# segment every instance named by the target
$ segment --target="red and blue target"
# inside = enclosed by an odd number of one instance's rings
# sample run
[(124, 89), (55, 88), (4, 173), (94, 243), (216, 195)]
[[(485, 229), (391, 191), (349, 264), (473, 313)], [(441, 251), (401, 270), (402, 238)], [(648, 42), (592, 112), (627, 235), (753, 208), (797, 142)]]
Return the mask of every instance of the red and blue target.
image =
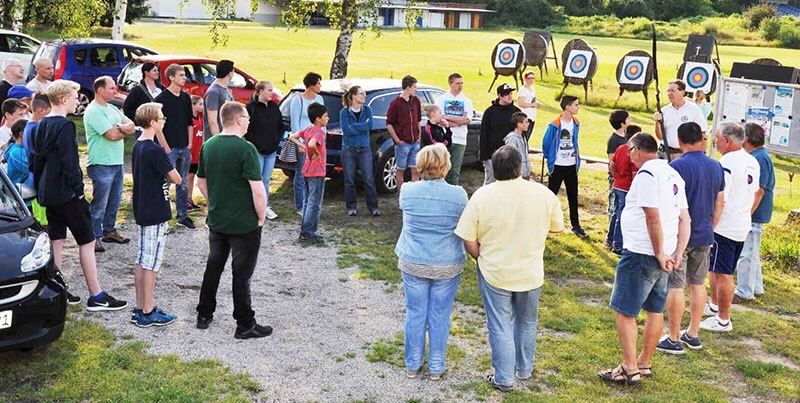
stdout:
[(574, 56), (571, 61), (569, 67), (570, 71), (575, 74), (579, 74), (583, 72), (588, 66), (589, 62), (584, 54), (579, 53)]
[(516, 58), (516, 51), (513, 47), (509, 46), (505, 46), (499, 50), (498, 59), (499, 63), (503, 65), (512, 65)]
[(698, 66), (691, 69), (686, 75), (687, 79), (687, 83), (691, 88), (698, 89), (705, 87), (708, 83), (710, 79), (709, 71), (702, 67)]
[(639, 80), (643, 75), (645, 70), (644, 66), (640, 60), (631, 60), (625, 67), (623, 73), (624, 77), (628, 80), (633, 81)]

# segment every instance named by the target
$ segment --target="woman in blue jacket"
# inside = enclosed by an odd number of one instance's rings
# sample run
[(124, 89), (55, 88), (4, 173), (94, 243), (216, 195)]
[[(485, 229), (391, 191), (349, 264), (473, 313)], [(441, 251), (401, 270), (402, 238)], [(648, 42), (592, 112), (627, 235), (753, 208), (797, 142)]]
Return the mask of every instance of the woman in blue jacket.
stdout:
[(360, 170), (365, 187), (367, 207), (373, 216), (380, 216), (377, 200), (377, 194), (374, 182), (372, 151), (370, 145), (370, 132), (373, 122), (373, 114), (371, 108), (364, 104), (366, 100), (366, 92), (359, 86), (352, 86), (342, 97), (344, 107), (340, 112), (340, 122), (343, 135), (341, 153), (342, 165), (344, 170), (345, 186), (345, 199), (348, 216), (357, 216), (357, 194), (355, 186), (355, 171)]

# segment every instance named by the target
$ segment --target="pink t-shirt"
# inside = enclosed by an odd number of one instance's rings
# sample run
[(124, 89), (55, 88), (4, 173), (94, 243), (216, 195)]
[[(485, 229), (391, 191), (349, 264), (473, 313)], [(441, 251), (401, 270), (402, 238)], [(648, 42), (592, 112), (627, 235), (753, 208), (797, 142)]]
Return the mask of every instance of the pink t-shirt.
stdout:
[(302, 172), (305, 177), (326, 177), (326, 157), (325, 134), (321, 128), (314, 125), (312, 125), (299, 132), (300, 139), (301, 137), (306, 145), (308, 145), (311, 139), (316, 139), (319, 155), (310, 150), (307, 153), (304, 167), (302, 168)]

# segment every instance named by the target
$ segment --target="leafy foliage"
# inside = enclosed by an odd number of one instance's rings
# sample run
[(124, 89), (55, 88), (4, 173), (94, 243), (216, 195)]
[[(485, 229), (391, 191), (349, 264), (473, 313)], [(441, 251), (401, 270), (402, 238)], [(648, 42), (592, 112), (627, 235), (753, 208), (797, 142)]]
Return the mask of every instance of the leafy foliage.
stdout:
[(759, 29), (761, 21), (767, 18), (774, 17), (778, 17), (777, 11), (775, 7), (767, 4), (762, 4), (749, 8), (745, 14), (747, 24), (746, 28), (750, 29), (752, 31)]
[[(126, 17), (125, 18), (126, 23), (131, 23), (143, 17), (147, 16), (150, 10), (150, 6), (146, 4), (146, 0), (128, 0), (127, 5)], [(115, 0), (103, 0), (106, 5), (106, 13), (99, 19), (99, 25), (103, 27), (111, 27), (113, 24), (115, 9)]]
[(546, 0), (493, 0), (486, 7), (498, 11), (495, 13), (487, 16), (487, 25), (492, 26), (536, 27), (537, 28), (543, 28), (554, 25), (559, 25), (563, 23), (565, 16), (560, 7), (555, 7)]

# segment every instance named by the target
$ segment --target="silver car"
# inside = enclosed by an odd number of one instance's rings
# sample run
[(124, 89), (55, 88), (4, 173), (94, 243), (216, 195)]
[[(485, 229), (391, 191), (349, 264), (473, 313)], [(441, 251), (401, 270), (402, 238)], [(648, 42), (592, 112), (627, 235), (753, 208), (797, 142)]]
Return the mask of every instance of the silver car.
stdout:
[[(40, 41), (28, 35), (14, 31), (0, 29), (0, 67), (7, 58), (15, 58), (20, 61), (25, 71), (21, 82), (11, 84), (24, 84), (24, 79), (29, 76), (32, 57), (40, 45)], [(4, 78), (3, 72), (0, 68), (0, 79)]]

